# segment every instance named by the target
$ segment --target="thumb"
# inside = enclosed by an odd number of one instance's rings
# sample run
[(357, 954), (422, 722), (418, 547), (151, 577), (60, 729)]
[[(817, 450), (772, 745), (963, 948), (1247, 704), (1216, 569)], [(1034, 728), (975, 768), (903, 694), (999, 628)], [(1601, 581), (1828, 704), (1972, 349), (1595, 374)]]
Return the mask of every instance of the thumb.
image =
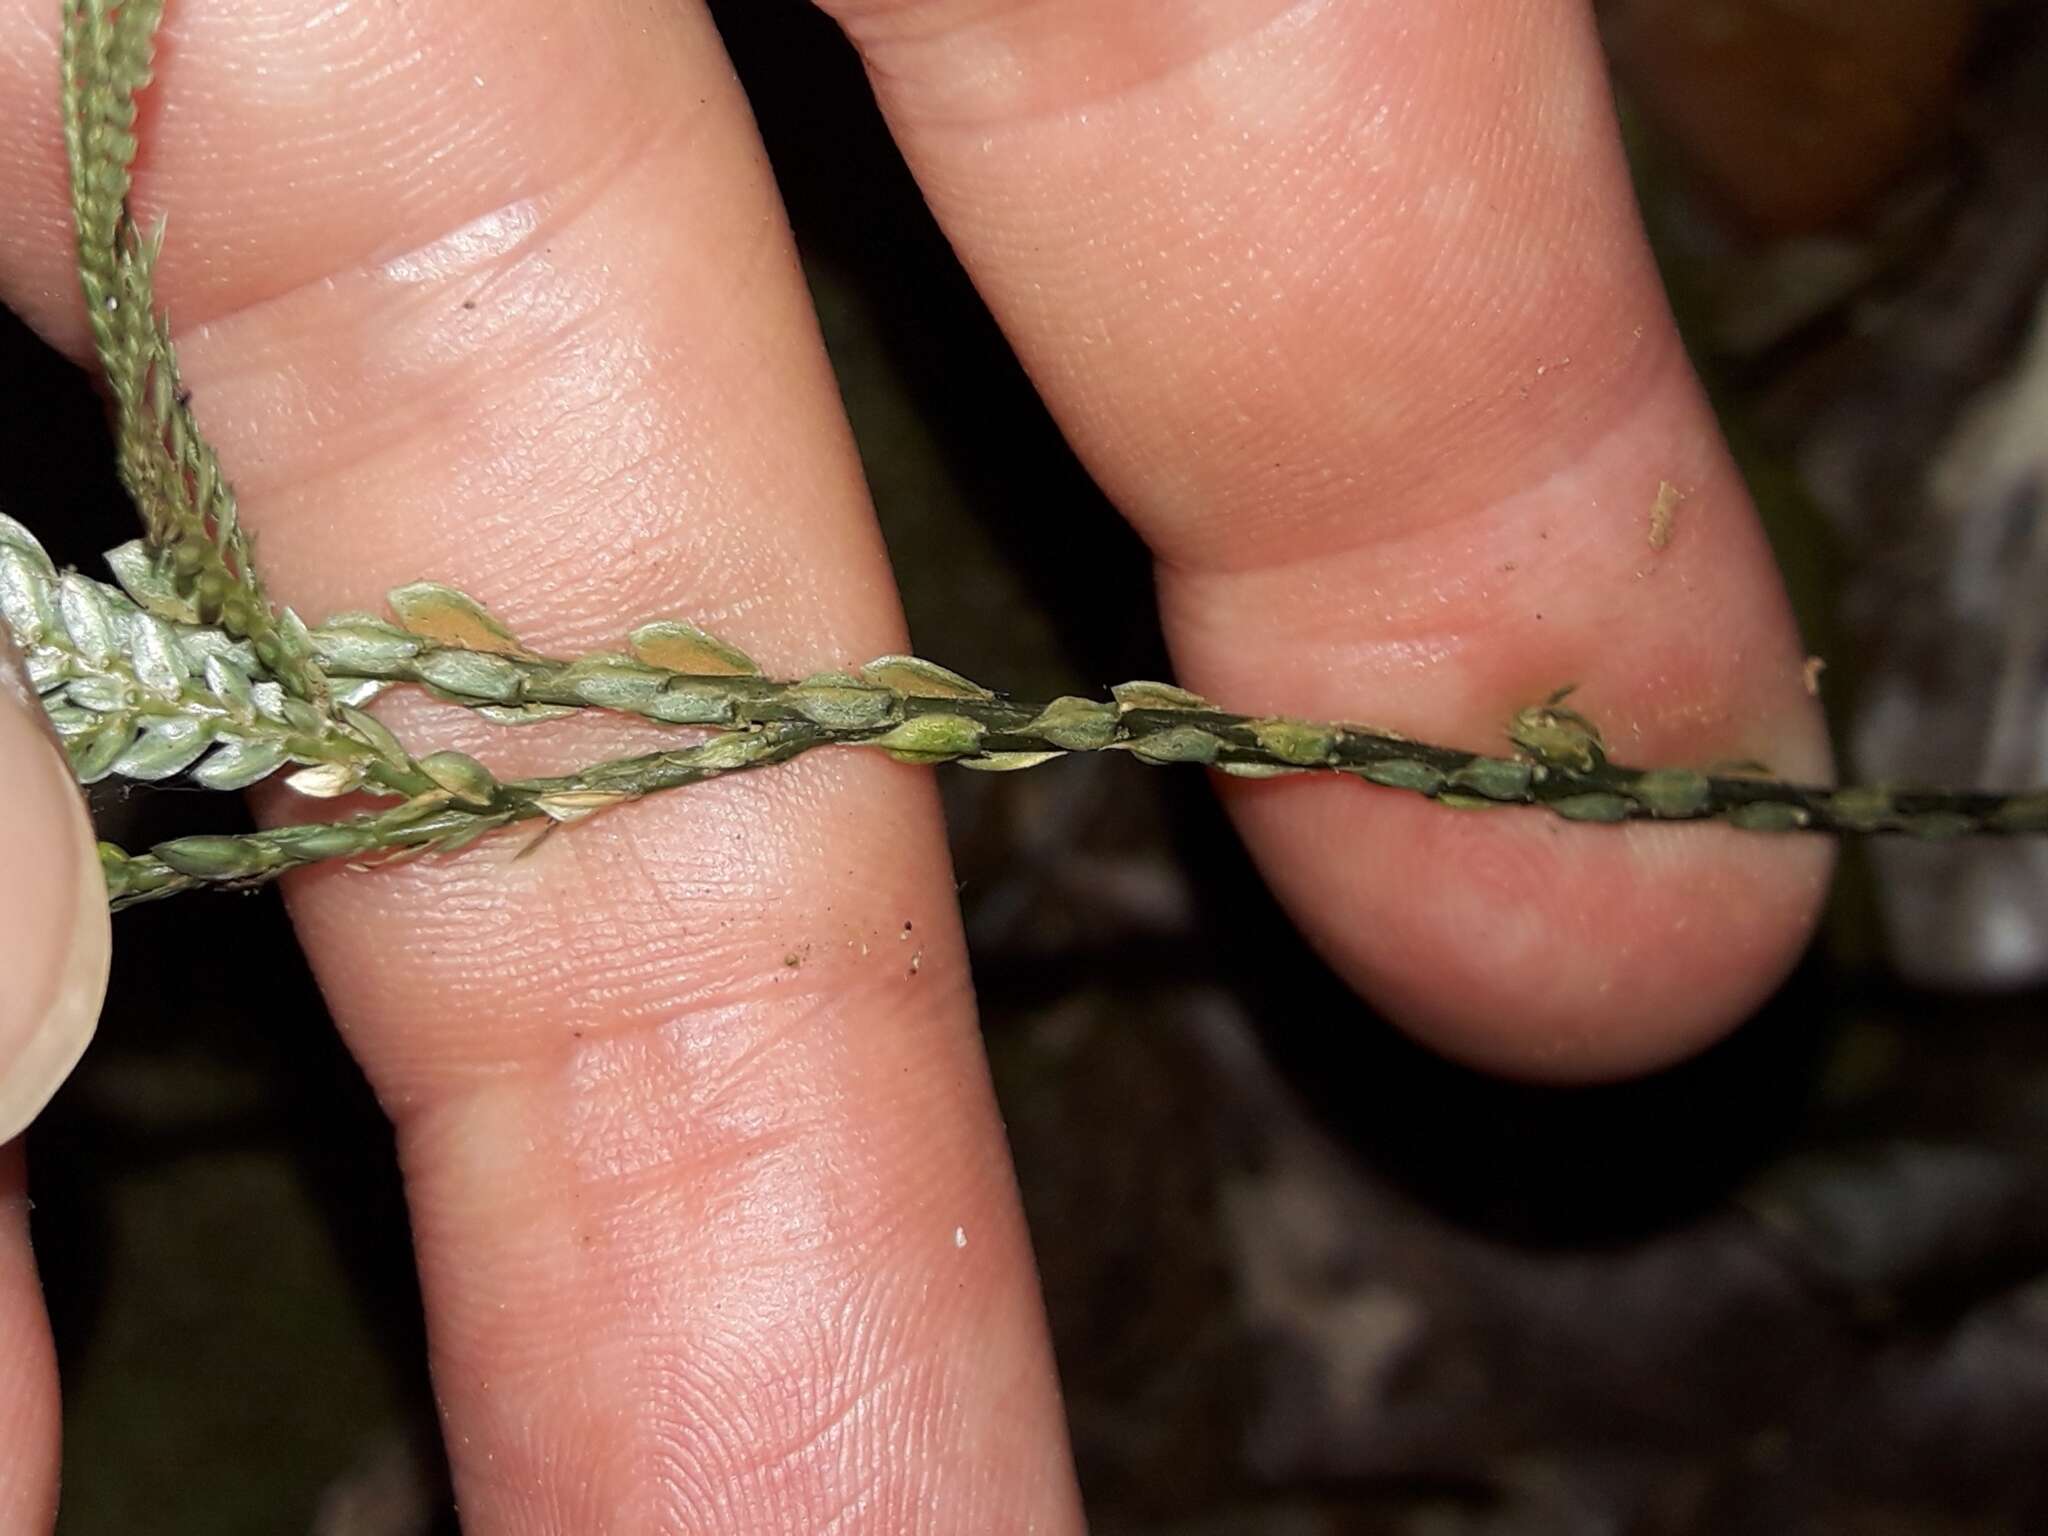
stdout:
[(5, 630), (0, 628), (0, 850), (7, 866), (0, 873), (0, 1144), (24, 1131), (76, 1065), (94, 1031), (109, 975), (110, 927), (95, 839), (84, 803)]

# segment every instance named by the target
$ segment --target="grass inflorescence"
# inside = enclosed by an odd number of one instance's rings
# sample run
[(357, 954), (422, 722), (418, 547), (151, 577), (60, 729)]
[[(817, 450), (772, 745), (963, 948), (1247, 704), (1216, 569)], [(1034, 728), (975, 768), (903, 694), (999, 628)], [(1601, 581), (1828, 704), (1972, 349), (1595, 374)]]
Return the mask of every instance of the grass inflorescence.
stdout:
[[(1153, 765), (1193, 763), (1243, 777), (1335, 772), (1460, 809), (1528, 805), (1580, 823), (1724, 821), (1752, 831), (1947, 836), (2048, 833), (2048, 788), (2013, 793), (1804, 785), (1753, 772), (1631, 767), (1609, 761), (1598, 728), (1556, 695), (1515, 715), (1501, 756), (1431, 745), (1371, 727), (1234, 714), (1169, 683), (1129, 682), (1104, 699), (1012, 700), (921, 658), (888, 655), (848, 672), (771, 680), (741, 650), (679, 618), (634, 629), (621, 648), (568, 659), (540, 655), (465, 593), (426, 581), (390, 593), (388, 614), (348, 613), (314, 628), (268, 599), (228, 481), (193, 417), (151, 281), (164, 229), (143, 235), (127, 209), (137, 94), (147, 82), (162, 0), (65, 0), (63, 98), (82, 291), (113, 402), (119, 473), (140, 514), (144, 536), (109, 553), (112, 584), (58, 569), (25, 526), (0, 515), (0, 610), (80, 780), (181, 778), (212, 790), (237, 790), (275, 776), (310, 800), (362, 793), (390, 802), (359, 814), (244, 834), (177, 838), (137, 854), (101, 845), (111, 904), (121, 907), (205, 885), (251, 885), (325, 859), (372, 863), (453, 851), (515, 823), (565, 824), (659, 791), (782, 762), (821, 746), (870, 747), (907, 762), (996, 771), (1027, 769), (1074, 751), (1122, 751)], [(416, 752), (364, 708), (381, 690), (412, 685), (508, 727), (597, 708), (700, 732), (689, 744), (545, 778), (503, 781), (459, 751)]]

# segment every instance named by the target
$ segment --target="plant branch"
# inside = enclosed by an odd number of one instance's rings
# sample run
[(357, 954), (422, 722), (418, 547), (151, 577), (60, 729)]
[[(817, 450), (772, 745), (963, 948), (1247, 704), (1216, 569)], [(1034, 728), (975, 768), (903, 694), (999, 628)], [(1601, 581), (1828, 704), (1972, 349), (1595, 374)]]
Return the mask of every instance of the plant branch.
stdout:
[(114, 403), (118, 472), (140, 515), (148, 547), (176, 590), (202, 619), (249, 643), (261, 664), (288, 693), (325, 711), (329, 697), (301, 621), (289, 610), (275, 611), (260, 582), (231, 487), (191, 413), (165, 320), (154, 305), (153, 275), (164, 237), (161, 223), (145, 238), (129, 211), (137, 93), (148, 83), (163, 0), (64, 0), (61, 95), (81, 282), (95, 345)]
[(112, 908), (118, 910), (206, 885), (244, 887), (268, 882), (292, 870), (328, 860), (389, 863), (427, 853), (451, 853), (496, 830), (543, 818), (550, 829), (657, 792), (787, 760), (830, 739), (815, 727), (788, 724), (721, 736), (693, 747), (620, 760), (565, 776), (499, 783), (467, 758), (473, 773), (459, 790), (437, 788), (392, 809), (331, 822), (278, 827), (247, 834), (185, 837), (164, 842), (141, 854), (130, 854), (109, 843), (99, 845)]

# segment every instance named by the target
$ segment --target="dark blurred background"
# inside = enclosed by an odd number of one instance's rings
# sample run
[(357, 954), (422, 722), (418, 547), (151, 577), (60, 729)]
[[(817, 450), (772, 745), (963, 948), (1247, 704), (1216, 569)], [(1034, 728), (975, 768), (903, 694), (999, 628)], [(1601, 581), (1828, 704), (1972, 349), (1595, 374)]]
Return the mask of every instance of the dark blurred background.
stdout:
[[(1758, 1018), (1707, 1057), (1649, 1081), (1575, 1093), (1502, 1085), (1408, 1045), (1333, 982), (1267, 901), (1200, 776), (1080, 758), (1036, 774), (944, 776), (989, 1045), (1038, 1245), (1084, 1483), (1098, 1532), (1539, 1536), (1586, 1532), (2048, 1532), (2048, 869), (2039, 850), (1901, 848), (1851, 857), (1822, 941)], [(2048, 12), (2031, 0), (1612, 0), (1602, 6), (1646, 207), (1681, 317), (1779, 546), (1858, 776), (2048, 782), (2048, 346), (2035, 331), (2048, 271)], [(403, 1209), (386, 1128), (324, 1017), (274, 895), (186, 899), (125, 914), (101, 1042), (35, 1134), (35, 1233), (65, 1367), (67, 1534), (292, 1532), (369, 1536), (449, 1530)], [(714, 4), (780, 173), (922, 653), (1017, 691), (1080, 691), (1165, 670), (1142, 552), (1073, 461), (926, 214), (838, 34), (795, 0)], [(81, 564), (129, 533), (86, 381), (0, 320), (0, 503)], [(142, 843), (233, 814), (209, 795), (114, 793), (99, 806), (110, 835)], [(259, 1017), (225, 994), (216, 956), (275, 955)]]

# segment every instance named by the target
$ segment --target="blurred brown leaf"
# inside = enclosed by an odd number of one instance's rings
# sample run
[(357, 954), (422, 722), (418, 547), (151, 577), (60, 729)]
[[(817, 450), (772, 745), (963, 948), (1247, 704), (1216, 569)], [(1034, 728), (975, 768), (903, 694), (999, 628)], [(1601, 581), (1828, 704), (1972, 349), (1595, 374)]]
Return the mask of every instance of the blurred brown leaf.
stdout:
[(1631, 101), (1668, 139), (1685, 167), (1729, 214), (1757, 231), (1780, 234), (1814, 230), (1853, 212), (1900, 173), (1939, 129), (1958, 84), (1981, 8), (1980, 0), (1611, 0), (1602, 10), (1610, 52)]

